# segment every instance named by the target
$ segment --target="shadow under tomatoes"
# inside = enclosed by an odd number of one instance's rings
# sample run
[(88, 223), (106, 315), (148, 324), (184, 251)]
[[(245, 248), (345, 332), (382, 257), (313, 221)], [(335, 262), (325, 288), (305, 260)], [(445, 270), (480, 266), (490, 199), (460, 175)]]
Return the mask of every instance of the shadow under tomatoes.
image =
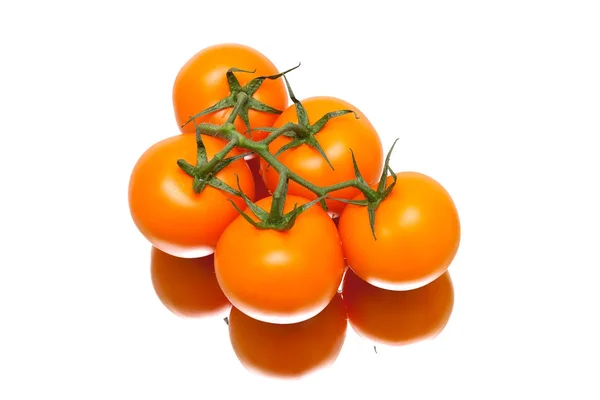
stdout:
[(454, 289), (448, 271), (432, 282), (420, 288), (406, 291), (394, 291), (378, 288), (364, 281), (349, 268), (346, 272), (343, 284), (343, 296), (348, 315), (348, 320), (353, 329), (362, 337), (377, 344), (392, 346), (406, 345), (435, 338), (445, 327), (452, 313), (454, 302)]
[(214, 258), (212, 254), (201, 258), (177, 258), (162, 251), (152, 246), (151, 255), (151, 277), (154, 290), (160, 300), (166, 308), (176, 315), (183, 317), (225, 317), (232, 306), (223, 293), (217, 281), (214, 269)]
[(258, 201), (264, 198), (271, 196), (271, 194), (267, 188), (260, 171), (260, 162), (261, 158), (256, 155), (252, 157), (245, 160), (246, 161), (251, 170), (254, 182), (255, 188), (255, 201)]
[(244, 367), (251, 372), (268, 377), (288, 379), (300, 378), (332, 365), (338, 357), (346, 337), (347, 325), (347, 318), (343, 301), (340, 294), (336, 294), (327, 307), (314, 317), (299, 323), (287, 324), (272, 324), (256, 320), (244, 314), (236, 308), (232, 307), (229, 318), (229, 332), (231, 344), (236, 355)]

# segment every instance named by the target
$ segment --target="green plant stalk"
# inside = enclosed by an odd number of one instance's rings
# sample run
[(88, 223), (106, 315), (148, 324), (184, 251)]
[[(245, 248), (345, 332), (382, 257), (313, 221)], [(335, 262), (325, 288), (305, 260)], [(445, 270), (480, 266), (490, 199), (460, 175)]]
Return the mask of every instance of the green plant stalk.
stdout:
[(283, 183), (282, 176), (297, 183), (311, 191), (318, 197), (322, 197), (332, 192), (350, 187), (356, 188), (364, 194), (367, 200), (376, 202), (377, 192), (368, 185), (358, 179), (351, 180), (324, 187), (318, 186), (301, 177), (292, 171), (274, 156), (268, 149), (268, 144), (277, 137), (289, 131), (285, 126), (275, 131), (268, 137), (269, 141), (265, 140), (258, 142), (252, 141), (237, 131), (234, 125), (230, 123), (226, 123), (222, 127), (206, 124), (199, 124), (198, 129), (203, 134), (228, 140), (229, 144), (237, 142), (236, 146), (256, 153), (278, 172), (280, 179), (276, 192)]
[[(327, 210), (325, 199), (332, 192), (351, 187), (357, 189), (365, 196), (365, 200), (334, 199), (336, 200), (367, 207), (371, 229), (375, 240), (375, 210), (391, 191), (396, 181), (396, 176), (390, 168), (389, 163), (392, 148), (388, 154), (378, 186), (375, 190), (364, 180), (351, 150), (355, 174), (354, 179), (323, 187), (318, 186), (299, 176), (278, 160), (277, 155), (270, 152), (269, 146), (274, 140), (283, 135), (304, 139), (308, 138), (323, 127), (330, 119), (353, 111), (343, 110), (326, 114), (313, 126), (309, 125), (304, 113), (305, 124), (288, 123), (278, 129), (263, 128), (272, 133), (261, 141), (255, 141), (238, 132), (233, 122), (244, 109), (248, 102), (254, 100), (246, 93), (240, 90), (237, 94), (228, 121), (221, 126), (210, 124), (195, 124), (198, 147), (198, 163), (195, 168), (182, 160), (178, 160), (179, 166), (194, 179), (194, 190), (200, 193), (207, 184), (238, 196), (241, 196), (261, 222), (255, 222), (232, 202), (234, 206), (248, 222), (261, 229), (287, 230), (292, 227), (297, 216), (307, 208), (318, 202)], [(239, 192), (219, 180), (213, 175), (233, 161), (246, 155), (242, 154), (227, 158), (228, 153), (236, 147), (247, 150), (256, 154), (269, 164), (279, 175), (279, 182), (273, 194), (270, 212), (261, 209), (245, 196), (238, 184)], [(295, 206), (292, 212), (285, 214), (284, 209), (289, 179), (311, 191), (316, 195), (316, 199), (299, 207)], [(202, 134), (222, 139), (228, 142), (224, 148), (207, 161), (203, 144), (201, 138)], [(386, 179), (388, 170), (395, 181), (386, 189)], [(320, 146), (315, 141), (311, 146), (317, 149), (329, 163)], [(301, 104), (293, 97), (297, 108), (303, 110)], [(250, 129), (247, 118), (243, 118), (250, 133)]]

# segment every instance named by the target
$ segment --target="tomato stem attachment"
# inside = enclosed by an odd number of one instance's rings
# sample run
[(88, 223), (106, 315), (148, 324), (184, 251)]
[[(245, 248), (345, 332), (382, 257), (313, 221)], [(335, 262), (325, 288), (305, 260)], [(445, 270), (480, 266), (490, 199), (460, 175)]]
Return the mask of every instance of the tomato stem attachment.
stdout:
[[(387, 155), (380, 179), (377, 188), (372, 188), (362, 176), (353, 151), (350, 149), (355, 175), (355, 179), (324, 187), (315, 185), (293, 172), (271, 153), (265, 140), (257, 142), (248, 139), (236, 130), (234, 124), (228, 123), (220, 127), (208, 124), (198, 124), (198, 129), (201, 133), (227, 140), (231, 143), (236, 142), (235, 146), (254, 152), (264, 159), (268, 164), (278, 172), (280, 180), (273, 196), (275, 207), (279, 207), (279, 200), (284, 204), (285, 199), (283, 195), (287, 190), (288, 181), (291, 180), (308, 189), (318, 197), (324, 209), (328, 210), (324, 199), (329, 193), (350, 187), (356, 188), (365, 196), (365, 200), (352, 200), (337, 198), (329, 198), (335, 200), (355, 205), (366, 206), (369, 214), (369, 221), (373, 236), (376, 240), (375, 227), (375, 212), (380, 203), (388, 196), (395, 184), (396, 179), (395, 174), (389, 165), (392, 152), (397, 142), (396, 139)], [(283, 219), (283, 214), (276, 215), (276, 211), (272, 207), (270, 221), (274, 222)], [(272, 133), (282, 135), (289, 131), (290, 126), (280, 128)], [(393, 182), (386, 187), (388, 172), (393, 176)]]
[[(278, 197), (277, 202), (274, 198), (270, 212), (265, 211), (247, 197), (240, 188), (239, 177), (236, 176), (239, 190), (238, 193), (243, 199), (249, 209), (255, 217), (254, 219), (244, 211), (240, 209), (234, 201), (230, 199), (229, 200), (233, 206), (246, 221), (258, 229), (266, 230), (269, 229), (279, 231), (287, 231), (293, 227), (298, 216), (303, 212), (323, 199), (319, 198), (299, 206), (295, 204), (293, 210), (287, 213), (283, 213), (283, 209), (285, 197)], [(281, 192), (288, 191), (284, 187)]]
[(278, 223), (283, 217), (283, 212), (288, 186), (288, 179), (287, 172), (284, 172), (279, 175), (279, 180), (278, 185), (272, 196), (272, 203), (268, 221), (272, 223)]
[(214, 155), (212, 159), (208, 161), (205, 147), (202, 139), (201, 128), (196, 124), (197, 161), (195, 167), (183, 159), (178, 159), (177, 164), (186, 174), (193, 178), (192, 186), (195, 193), (200, 193), (208, 186), (222, 190), (234, 195), (239, 196), (238, 192), (222, 181), (216, 176), (219, 172), (235, 161), (246, 157), (247, 153), (240, 154), (230, 157), (226, 156), (237, 146), (237, 139), (233, 138), (224, 148)]
[(197, 118), (228, 108), (233, 108), (227, 122), (232, 124), (239, 115), (247, 128), (249, 133), (251, 129), (249, 119), (249, 110), (253, 110), (273, 114), (281, 114), (282, 111), (274, 108), (252, 97), (266, 79), (275, 80), (294, 70), (301, 65), (298, 65), (278, 74), (267, 76), (258, 76), (242, 87), (234, 73), (255, 73), (256, 70), (252, 71), (236, 68), (232, 68), (227, 71), (226, 76), (228, 82), (230, 93), (227, 97), (221, 100), (210, 107), (191, 116), (181, 127), (183, 127), (192, 122), (196, 123)]
[(292, 140), (280, 148), (274, 155), (276, 157), (288, 150), (304, 145), (314, 148), (323, 158), (332, 170), (335, 170), (322, 147), (315, 137), (327, 123), (331, 119), (342, 116), (346, 114), (353, 113), (355, 118), (359, 118), (355, 111), (351, 110), (340, 110), (327, 113), (319, 118), (314, 124), (310, 124), (308, 114), (302, 103), (296, 98), (292, 89), (286, 76), (283, 76), (288, 90), (289, 95), (295, 106), (298, 122), (298, 124), (293, 124), (288, 125), (288, 132), (282, 133), (292, 139)]
[[(253, 72), (233, 68), (226, 72), (231, 94), (208, 109), (191, 117), (187, 123), (193, 122), (196, 130), (197, 152), (197, 163), (195, 167), (183, 160), (178, 160), (178, 164), (183, 171), (194, 178), (193, 188), (198, 194), (207, 186), (215, 187), (242, 198), (255, 218), (243, 211), (230, 199), (237, 211), (250, 223), (258, 229), (289, 230), (299, 214), (318, 202), (327, 210), (325, 199), (332, 192), (351, 187), (360, 191), (365, 197), (361, 200), (352, 200), (330, 197), (329, 199), (366, 207), (373, 236), (376, 241), (375, 224), (375, 213), (379, 205), (391, 192), (396, 183), (396, 175), (389, 165), (392, 152), (397, 140), (393, 144), (387, 155), (380, 179), (376, 188), (371, 187), (362, 176), (353, 151), (350, 149), (355, 175), (354, 179), (323, 187), (315, 185), (292, 171), (277, 158), (283, 152), (305, 144), (318, 151), (332, 169), (334, 169), (315, 136), (332, 119), (351, 113), (358, 119), (360, 117), (352, 110), (340, 110), (327, 113), (311, 125), (306, 109), (295, 96), (285, 74), (301, 66), (300, 65), (276, 75), (255, 78), (242, 88), (233, 72), (249, 73)], [(272, 196), (271, 209), (267, 212), (256, 205), (242, 192), (238, 179), (238, 191), (216, 178), (217, 173), (235, 160), (245, 157), (248, 153), (227, 157), (228, 153), (237, 147), (258, 155), (279, 173), (279, 182)], [(281, 112), (259, 102), (252, 97), (265, 79), (284, 78), (290, 96), (296, 108), (298, 123), (288, 123), (278, 128), (261, 128), (251, 129), (248, 120), (248, 109), (281, 114)], [(306, 188), (315, 194), (316, 198), (308, 203), (298, 206), (288, 213), (284, 213), (284, 206), (290, 180)], [(221, 126), (205, 123), (197, 124), (195, 118), (229, 107), (233, 107), (226, 123)], [(227, 141), (227, 145), (208, 162), (202, 135), (212, 136)], [(238, 131), (233, 123), (238, 116), (245, 122), (249, 135), (254, 130), (263, 130), (271, 133), (262, 141), (254, 141)], [(293, 139), (274, 154), (270, 153), (269, 146), (274, 140), (282, 135)], [(394, 180), (387, 186), (388, 172)]]

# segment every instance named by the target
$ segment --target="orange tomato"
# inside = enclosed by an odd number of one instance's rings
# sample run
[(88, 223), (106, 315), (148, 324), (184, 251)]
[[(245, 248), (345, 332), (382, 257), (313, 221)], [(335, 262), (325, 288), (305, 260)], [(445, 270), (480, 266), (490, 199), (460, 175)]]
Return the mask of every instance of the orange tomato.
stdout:
[(332, 365), (338, 357), (346, 337), (347, 325), (346, 311), (339, 293), (322, 312), (312, 318), (302, 322), (291, 324), (272, 324), (256, 320), (246, 315), (232, 306), (229, 319), (229, 332), (231, 344), (236, 355), (245, 368), (254, 373), (270, 377), (283, 378), (297, 378), (309, 375)]
[(443, 274), (431, 283), (417, 289), (406, 291), (390, 291), (373, 286), (363, 280), (349, 270), (345, 276), (343, 286), (343, 296), (348, 314), (349, 323), (359, 335), (378, 344), (394, 346), (404, 345), (435, 338), (446, 326), (452, 313), (454, 302), (454, 292), (453, 285), (448, 272)]
[[(340, 217), (338, 226), (346, 259), (350, 267), (359, 277), (374, 285), (389, 290), (410, 290), (431, 282), (445, 272), (456, 255), (459, 246), (461, 231), (458, 213), (452, 198), (442, 185), (430, 177), (416, 172), (402, 172), (397, 175), (397, 183), (388, 197), (381, 202), (375, 213), (375, 241), (370, 228), (367, 207), (348, 205)], [(392, 177), (388, 177), (387, 186), (392, 182)], [(361, 193), (356, 199), (365, 199)]]
[(218, 285), (214, 271), (214, 259), (212, 255), (201, 258), (189, 259), (175, 257), (161, 251), (152, 246), (151, 257), (151, 275), (153, 287), (158, 297), (165, 307), (176, 315), (184, 317), (200, 317), (225, 316), (230, 311), (231, 305)]
[[(176, 121), (180, 127), (194, 115), (212, 106), (229, 95), (230, 91), (226, 74), (229, 69), (234, 68), (251, 71), (255, 73), (239, 72), (234, 73), (242, 87), (256, 77), (275, 75), (279, 73), (276, 67), (265, 55), (250, 47), (239, 44), (228, 43), (210, 46), (198, 52), (185, 63), (176, 76), (173, 87), (172, 96)], [(266, 79), (254, 94), (253, 98), (278, 110), (284, 110), (288, 104), (288, 97), (284, 82), (280, 79), (272, 80)], [(278, 115), (250, 109), (248, 113), (251, 128), (270, 127)], [(196, 123), (210, 123), (220, 125), (226, 122), (231, 112), (231, 107), (202, 116), (196, 119)], [(247, 128), (239, 116), (233, 122), (240, 133), (246, 132)], [(184, 133), (195, 133), (193, 122), (179, 129)], [(258, 140), (265, 137), (267, 132), (252, 132), (253, 139)]]
[[(134, 223), (143, 235), (157, 248), (169, 254), (184, 258), (197, 258), (213, 253), (218, 239), (229, 223), (239, 215), (228, 199), (232, 199), (241, 208), (246, 207), (242, 199), (215, 188), (208, 186), (200, 193), (194, 193), (192, 186), (193, 179), (177, 166), (177, 160), (181, 158), (193, 165), (196, 165), (196, 135), (178, 135), (163, 140), (150, 147), (138, 160), (131, 174), (129, 186), (129, 206)], [(254, 195), (254, 182), (249, 168), (243, 159), (234, 161), (215, 176), (232, 187), (237, 189), (236, 174), (239, 178), (241, 187), (251, 199)], [(221, 140), (204, 135), (203, 140), (209, 161), (226, 144)], [(240, 154), (234, 149), (229, 155)]]
[[(313, 97), (301, 101), (308, 115), (310, 124), (313, 124), (326, 113), (346, 109), (354, 110), (360, 119), (358, 119), (351, 113), (331, 119), (315, 136), (335, 170), (332, 170), (320, 153), (314, 148), (304, 145), (286, 151), (277, 158), (292, 171), (317, 186), (327, 186), (354, 179), (355, 175), (350, 151), (352, 148), (361, 173), (368, 184), (375, 184), (380, 176), (383, 164), (383, 151), (381, 141), (373, 126), (362, 112), (346, 101), (332, 97)], [(262, 174), (269, 190), (274, 191), (278, 183), (278, 172), (262, 160), (261, 165)], [(291, 105), (274, 122), (273, 127), (280, 127), (289, 122), (297, 123), (296, 105)], [(311, 191), (290, 180), (288, 193), (312, 200), (317, 198)], [(351, 199), (359, 193), (357, 189), (347, 188), (330, 193), (330, 197)], [(274, 154), (283, 146), (291, 141), (287, 136), (280, 136), (270, 144), (269, 150)], [(345, 203), (327, 199), (327, 206), (332, 215), (338, 215), (345, 208)]]
[[(323, 209), (315, 205), (298, 216), (293, 227), (287, 231), (257, 229), (240, 216), (229, 225), (218, 242), (215, 254), (215, 268), (218, 281), (225, 294), (234, 306), (252, 318), (271, 323), (295, 323), (311, 318), (323, 310), (335, 295), (341, 282), (345, 265), (339, 237), (334, 223)], [(302, 205), (309, 201), (295, 196), (287, 196), (283, 212), (290, 212), (295, 204)], [(268, 197), (257, 202), (258, 207), (268, 211), (272, 202), (272, 197)]]

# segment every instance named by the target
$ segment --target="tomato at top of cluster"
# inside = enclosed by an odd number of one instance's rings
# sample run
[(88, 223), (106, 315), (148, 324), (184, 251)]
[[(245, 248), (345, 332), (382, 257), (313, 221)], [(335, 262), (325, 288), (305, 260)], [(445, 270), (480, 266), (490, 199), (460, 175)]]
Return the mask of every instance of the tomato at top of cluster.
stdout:
[[(320, 145), (334, 169), (327, 162), (317, 150), (305, 144), (282, 152), (277, 158), (293, 172), (317, 186), (328, 186), (350, 180), (355, 178), (351, 152), (353, 151), (361, 173), (368, 184), (375, 184), (380, 176), (383, 165), (383, 150), (381, 140), (374, 127), (363, 113), (351, 104), (338, 98), (321, 96), (308, 98), (300, 102), (306, 110), (310, 124), (314, 124), (325, 114), (343, 109), (355, 111), (356, 116), (352, 113), (330, 119), (314, 137)], [(278, 183), (278, 172), (261, 159), (261, 172), (269, 191), (274, 191)], [(290, 122), (299, 123), (295, 105), (291, 105), (278, 117), (273, 126), (280, 127)], [(289, 193), (311, 199), (318, 197), (308, 189), (294, 182), (289, 182)], [(349, 187), (329, 193), (329, 197), (351, 199), (359, 193), (358, 189)], [(282, 135), (269, 144), (269, 150), (274, 154), (293, 139)], [(333, 200), (326, 200), (329, 211), (334, 215), (338, 215), (345, 208), (345, 203)]]
[[(258, 320), (271, 323), (294, 323), (306, 320), (316, 315), (326, 307), (335, 295), (342, 279), (345, 265), (339, 237), (335, 224), (325, 211), (320, 207), (313, 205), (298, 215), (293, 226), (288, 230), (261, 229), (253, 226), (242, 215), (234, 220), (222, 234), (215, 252), (215, 270), (218, 281), (225, 294), (234, 306), (247, 315)], [(284, 213), (292, 211), (295, 205), (300, 206), (309, 201), (296, 196), (288, 195), (285, 200)], [(273, 198), (268, 196), (255, 204), (264, 210), (270, 210)], [(249, 212), (249, 217), (258, 220), (256, 216)]]
[[(380, 203), (375, 212), (375, 238), (370, 227), (367, 207), (349, 204), (340, 216), (338, 227), (346, 259), (350, 267), (359, 277), (375, 286), (390, 290), (409, 290), (424, 286), (442, 275), (447, 269), (457, 253), (460, 241), (461, 231), (459, 216), (455, 205), (450, 195), (441, 184), (429, 176), (415, 172), (402, 172), (397, 174), (397, 181), (390, 194)], [(386, 188), (394, 181), (391, 176), (386, 179)], [(365, 199), (361, 193), (355, 200)]]
[[(226, 75), (227, 71), (233, 68), (254, 72), (235, 72), (235, 76), (242, 87), (257, 77), (275, 75), (279, 72), (271, 60), (257, 50), (241, 44), (226, 43), (210, 46), (198, 52), (181, 67), (175, 79), (172, 94), (175, 116), (182, 133), (194, 133), (194, 123), (189, 123), (182, 127), (192, 116), (212, 106), (230, 94), (230, 89)], [(280, 111), (286, 108), (288, 104), (287, 92), (281, 79), (272, 80), (266, 79), (254, 94), (253, 98)], [(251, 109), (247, 112), (251, 128), (271, 127), (278, 115)], [(196, 118), (196, 123), (208, 123), (221, 125), (226, 122), (233, 108), (227, 108)], [(247, 128), (238, 114), (234, 122), (236, 129), (241, 133), (247, 132)], [(260, 131), (252, 131), (252, 138), (258, 140), (265, 137), (267, 133)]]
[[(243, 199), (211, 186), (206, 186), (202, 192), (196, 193), (193, 188), (193, 179), (177, 165), (178, 158), (196, 166), (197, 152), (196, 139), (195, 135), (177, 135), (158, 142), (145, 151), (134, 166), (130, 178), (128, 198), (131, 215), (135, 224), (142, 234), (157, 248), (176, 257), (189, 258), (201, 257), (213, 253), (218, 239), (229, 223), (239, 215), (229, 200), (233, 201), (241, 208), (246, 208)], [(243, 159), (238, 159), (217, 173), (215, 177), (233, 188), (237, 188), (237, 176), (244, 194), (254, 199), (254, 184), (251, 171)], [(201, 135), (209, 161), (225, 146), (225, 142), (220, 139)], [(241, 155), (238, 149), (233, 149), (227, 156)]]

